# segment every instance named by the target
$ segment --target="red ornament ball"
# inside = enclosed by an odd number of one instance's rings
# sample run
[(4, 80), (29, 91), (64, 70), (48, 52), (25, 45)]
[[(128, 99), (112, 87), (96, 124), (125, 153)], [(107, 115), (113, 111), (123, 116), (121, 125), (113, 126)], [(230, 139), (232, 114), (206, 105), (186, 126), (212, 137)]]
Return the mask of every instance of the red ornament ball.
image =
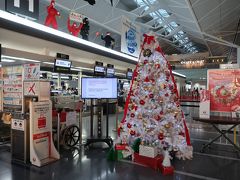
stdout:
[(127, 123), (127, 127), (130, 128), (133, 126), (129, 123)]
[(163, 115), (165, 113), (162, 111), (161, 110), (160, 115)]
[(149, 98), (153, 98), (155, 96), (152, 94), (153, 93), (149, 94)]
[(158, 115), (154, 117), (156, 118), (155, 119), (158, 121), (162, 120), (160, 119), (162, 118)]
[(130, 133), (132, 136), (136, 134), (137, 133), (133, 130), (131, 130)]
[(135, 117), (135, 114), (133, 113), (132, 112), (130, 116), (133, 118)]
[(160, 64), (155, 64), (155, 68), (159, 69), (160, 68)]
[(158, 138), (159, 140), (163, 140), (164, 138), (164, 137), (163, 133), (159, 133)]
[(147, 64), (148, 62), (148, 60), (144, 60), (144, 64)]
[(165, 97), (168, 97), (170, 95), (167, 93), (166, 92)]
[(145, 101), (144, 100), (140, 100), (140, 104), (143, 105), (145, 104)]

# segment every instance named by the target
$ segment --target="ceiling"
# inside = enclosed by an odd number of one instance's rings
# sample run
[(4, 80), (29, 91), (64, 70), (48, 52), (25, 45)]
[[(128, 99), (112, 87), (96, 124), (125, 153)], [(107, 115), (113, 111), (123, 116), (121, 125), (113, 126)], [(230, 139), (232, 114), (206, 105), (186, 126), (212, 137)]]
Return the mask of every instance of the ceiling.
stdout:
[[(113, 8), (111, 5), (109, 0), (96, 0), (96, 4), (93, 6), (89, 5), (86, 1), (80, 0), (56, 0), (57, 9), (60, 10), (61, 16), (58, 20), (59, 25), (59, 29), (67, 32), (66, 20), (70, 11), (74, 11), (86, 15), (90, 20), (90, 41), (92, 41), (103, 45), (103, 41), (98, 37), (96, 37), (96, 32), (104, 33), (107, 31), (111, 31), (116, 41), (116, 50), (120, 50), (121, 19), (122, 15), (127, 17), (142, 28), (142, 32), (154, 31), (159, 37), (160, 44), (166, 54), (173, 54), (197, 52), (203, 52), (208, 51), (210, 56), (229, 56), (229, 61), (236, 62), (236, 48), (240, 46), (240, 36), (239, 38), (240, 28), (238, 26), (240, 15), (240, 5), (239, 0), (113, 0)], [(46, 16), (46, 6), (49, 4), (50, 0), (40, 0), (40, 17), (39, 21), (43, 23)], [(184, 34), (176, 38), (174, 37), (180, 30)], [(188, 40), (182, 42), (182, 46), (179, 42), (183, 40), (187, 37)], [(171, 28), (171, 32), (166, 31), (169, 26)], [(168, 14), (160, 13), (166, 11)]]

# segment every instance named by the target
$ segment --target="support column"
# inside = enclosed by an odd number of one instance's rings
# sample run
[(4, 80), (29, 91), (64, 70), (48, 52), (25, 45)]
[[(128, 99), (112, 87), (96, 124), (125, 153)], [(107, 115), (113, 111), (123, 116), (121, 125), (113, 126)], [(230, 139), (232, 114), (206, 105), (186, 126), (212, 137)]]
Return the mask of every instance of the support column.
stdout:
[(78, 95), (82, 94), (81, 93), (81, 83), (82, 75), (82, 71), (78, 72)]
[(61, 75), (62, 74), (58, 73), (57, 86), (58, 89), (62, 88), (61, 87)]
[(239, 64), (240, 66), (240, 48), (237, 48), (237, 64)]

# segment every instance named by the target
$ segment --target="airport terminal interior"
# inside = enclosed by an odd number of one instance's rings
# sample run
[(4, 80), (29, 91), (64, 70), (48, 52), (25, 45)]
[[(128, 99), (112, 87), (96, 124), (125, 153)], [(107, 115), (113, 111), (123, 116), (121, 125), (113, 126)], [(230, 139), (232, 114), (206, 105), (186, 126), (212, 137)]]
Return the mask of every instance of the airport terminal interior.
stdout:
[(144, 180), (173, 180), (240, 180), (240, 22), (240, 0), (0, 0), (0, 180)]

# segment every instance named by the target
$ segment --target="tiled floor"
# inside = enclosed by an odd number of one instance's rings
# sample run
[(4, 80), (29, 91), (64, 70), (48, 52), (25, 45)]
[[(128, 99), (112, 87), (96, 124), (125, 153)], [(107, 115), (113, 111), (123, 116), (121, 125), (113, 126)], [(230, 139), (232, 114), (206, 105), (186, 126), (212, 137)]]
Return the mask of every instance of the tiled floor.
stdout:
[[(190, 161), (184, 161), (174, 160), (173, 164), (175, 167), (175, 172), (173, 176), (162, 176), (161, 173), (145, 167), (129, 163), (106, 161), (107, 149), (102, 149), (97, 147), (89, 149), (85, 151), (77, 148), (72, 150), (66, 150), (61, 153), (61, 160), (46, 166), (39, 168), (32, 166), (24, 166), (11, 163), (11, 155), (6, 146), (0, 146), (0, 180), (48, 180), (52, 179), (57, 180), (103, 180), (107, 179), (112, 180), (116, 179), (123, 180), (127, 179), (132, 180), (168, 179), (185, 180), (203, 179), (214, 180), (218, 179), (231, 180), (240, 180), (240, 159), (238, 155), (231, 146), (215, 144), (204, 153), (200, 153), (201, 145), (211, 138), (217, 135), (211, 128), (204, 125), (202, 129), (191, 128), (190, 133), (191, 131), (192, 142), (194, 149), (194, 159)], [(110, 117), (110, 129), (114, 129), (115, 125), (115, 116)]]

